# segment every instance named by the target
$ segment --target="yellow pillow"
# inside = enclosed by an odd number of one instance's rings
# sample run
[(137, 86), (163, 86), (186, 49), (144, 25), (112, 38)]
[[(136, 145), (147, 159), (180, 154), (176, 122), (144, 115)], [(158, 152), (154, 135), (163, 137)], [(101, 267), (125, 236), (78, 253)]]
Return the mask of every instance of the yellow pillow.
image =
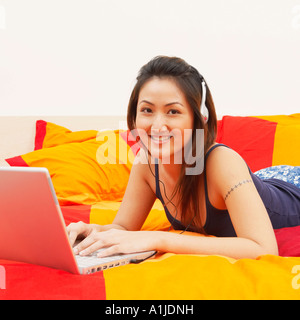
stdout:
[[(60, 205), (83, 204), (92, 204), (104, 200), (121, 201), (123, 197), (128, 181), (134, 155), (130, 147), (123, 138), (119, 130), (111, 131), (99, 132), (97, 137), (81, 142), (70, 142), (73, 139), (67, 139), (63, 138), (59, 135), (51, 134), (52, 138), (47, 140), (53, 142), (45, 144), (48, 146), (57, 145), (55, 146), (38, 150), (6, 160), (12, 166), (46, 167), (49, 171)], [(71, 136), (76, 139), (80, 139), (80, 132)], [(87, 134), (84, 132), (85, 137), (89, 138), (96, 132)], [(64, 144), (58, 145), (60, 141), (69, 142)]]

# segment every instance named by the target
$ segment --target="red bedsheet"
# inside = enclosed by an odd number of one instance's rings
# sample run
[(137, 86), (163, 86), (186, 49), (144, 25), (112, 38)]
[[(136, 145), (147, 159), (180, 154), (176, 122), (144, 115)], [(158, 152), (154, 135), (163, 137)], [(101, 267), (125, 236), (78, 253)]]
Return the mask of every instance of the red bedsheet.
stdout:
[[(3, 260), (0, 260), (0, 265), (5, 272), (2, 276), (2, 279), (5, 275), (5, 281), (0, 282), (5, 284), (5, 288), (0, 288), (0, 300), (11, 299), (98, 299), (102, 300), (106, 299), (105, 279), (102, 271), (91, 275), (76, 275), (63, 271), (45, 267), (34, 265)], [(297, 227), (275, 230), (276, 237), (278, 242), (279, 252), (280, 256), (300, 257), (300, 226)], [(71, 206), (69, 207), (62, 207), (62, 211), (66, 221), (66, 224), (81, 220), (88, 223), (90, 211), (90, 206)]]

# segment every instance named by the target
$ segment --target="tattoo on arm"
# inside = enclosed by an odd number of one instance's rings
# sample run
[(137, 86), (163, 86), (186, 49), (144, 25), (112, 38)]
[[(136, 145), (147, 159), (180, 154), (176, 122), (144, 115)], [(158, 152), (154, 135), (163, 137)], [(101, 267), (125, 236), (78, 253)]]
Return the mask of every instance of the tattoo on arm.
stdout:
[(231, 188), (227, 193), (224, 199), (224, 201), (226, 201), (230, 194), (236, 189), (244, 184), (248, 183), (252, 183), (253, 181), (249, 179), (248, 180), (244, 180), (240, 182)]

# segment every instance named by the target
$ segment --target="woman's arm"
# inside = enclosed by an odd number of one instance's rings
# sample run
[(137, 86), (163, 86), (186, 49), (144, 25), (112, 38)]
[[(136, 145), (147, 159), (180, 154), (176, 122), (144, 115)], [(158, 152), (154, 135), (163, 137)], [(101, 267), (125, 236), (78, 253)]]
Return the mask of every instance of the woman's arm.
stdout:
[(148, 182), (151, 174), (147, 161), (148, 161), (147, 156), (142, 148), (136, 157), (133, 167), (132, 167), (128, 183), (121, 205), (113, 222), (114, 225), (118, 225), (129, 231), (136, 231), (141, 229), (156, 199), (156, 196), (154, 192), (151, 188)]
[(219, 255), (231, 257), (237, 259), (248, 258), (252, 258), (254, 259), (261, 255), (268, 254), (272, 254), (277, 255), (278, 253), (276, 248), (266, 247), (250, 239), (237, 237), (235, 238), (199, 237), (180, 234), (175, 234), (162, 232), (159, 236), (158, 234), (160, 244), (156, 250), (161, 250), (165, 252), (170, 252), (180, 254), (191, 254), (214, 255)]
[[(268, 253), (278, 255), (277, 243), (272, 225), (269, 216), (260, 196), (252, 180), (248, 167), (243, 159), (237, 153), (230, 149), (225, 147), (219, 147), (212, 152), (207, 162), (207, 175), (208, 183), (215, 192), (212, 196), (214, 201), (221, 207), (226, 207), (230, 215), (237, 237), (230, 239), (221, 237), (222, 243), (217, 239), (206, 239), (210, 244), (208, 249), (215, 253), (216, 248), (219, 244), (223, 251), (218, 254), (226, 254), (233, 257), (254, 257), (259, 255)], [(209, 192), (210, 197), (213, 192)]]
[(115, 229), (111, 229), (107, 231), (94, 233), (81, 242), (77, 247), (76, 252), (82, 255), (87, 255), (101, 248), (108, 248), (102, 252), (98, 257), (103, 257), (120, 253), (128, 253), (152, 250), (182, 254), (222, 255), (238, 259), (245, 258), (255, 258), (261, 255), (268, 254), (277, 254), (276, 249), (272, 250), (264, 247), (250, 239), (242, 238), (225, 238), (205, 237), (173, 233), (162, 231), (127, 231)]
[(152, 207), (156, 197), (148, 183), (147, 174), (150, 174), (149, 168), (147, 162), (146, 154), (141, 150), (135, 159), (135, 161), (132, 167), (128, 183), (123, 200), (116, 216), (112, 224), (104, 225), (90, 224), (86, 224), (82, 222), (72, 223), (67, 227), (70, 242), (72, 246), (77, 238), (83, 239), (96, 233), (111, 230), (109, 229), (130, 230), (140, 230)]

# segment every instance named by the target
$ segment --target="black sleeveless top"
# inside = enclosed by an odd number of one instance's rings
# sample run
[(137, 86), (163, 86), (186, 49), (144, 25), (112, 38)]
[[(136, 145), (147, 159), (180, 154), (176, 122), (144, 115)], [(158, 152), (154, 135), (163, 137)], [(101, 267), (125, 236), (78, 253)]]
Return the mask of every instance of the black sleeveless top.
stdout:
[[(270, 179), (262, 180), (252, 173), (249, 168), (250, 175), (267, 210), (274, 229), (289, 227), (300, 225), (300, 188), (297, 187), (287, 182), (276, 179)], [(207, 234), (222, 237), (235, 237), (236, 235), (234, 228), (231, 221), (230, 216), (227, 210), (220, 210), (213, 207), (209, 200), (207, 186), (206, 172), (205, 167), (208, 156), (215, 148), (222, 146), (227, 147), (226, 145), (218, 144), (212, 147), (207, 153), (205, 157), (204, 170), (204, 179), (206, 210), (206, 221), (203, 227)], [(158, 163), (156, 160), (155, 167), (156, 191), (156, 196), (162, 203), (164, 207), (166, 215), (172, 226), (176, 230), (185, 230), (189, 231), (200, 232), (200, 230), (194, 226), (184, 226), (181, 222), (171, 215), (165, 204), (161, 194), (159, 182), (159, 170)]]

